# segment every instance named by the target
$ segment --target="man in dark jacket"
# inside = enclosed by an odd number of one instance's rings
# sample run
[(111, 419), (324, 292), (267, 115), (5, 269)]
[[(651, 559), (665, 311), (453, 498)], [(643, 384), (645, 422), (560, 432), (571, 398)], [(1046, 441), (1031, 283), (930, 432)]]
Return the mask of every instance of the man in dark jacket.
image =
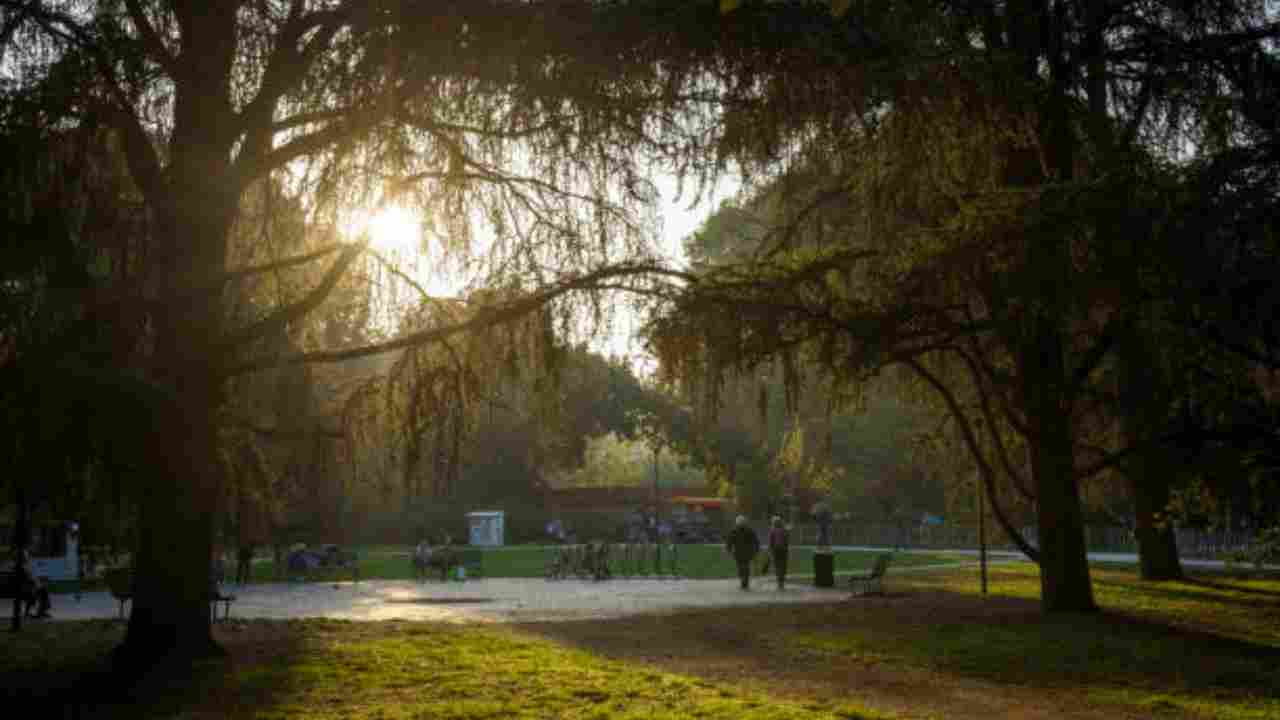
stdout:
[(735, 519), (735, 526), (727, 538), (726, 548), (734, 557), (736, 562), (742, 590), (749, 590), (750, 564), (760, 549), (760, 542), (754, 530), (748, 525), (745, 517), (740, 515)]

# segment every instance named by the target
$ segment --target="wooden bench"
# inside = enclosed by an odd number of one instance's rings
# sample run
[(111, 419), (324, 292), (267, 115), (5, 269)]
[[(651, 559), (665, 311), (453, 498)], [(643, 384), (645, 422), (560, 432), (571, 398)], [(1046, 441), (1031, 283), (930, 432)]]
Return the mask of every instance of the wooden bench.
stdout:
[(209, 592), (210, 614), (211, 622), (217, 622), (217, 607), (220, 602), (224, 607), (223, 620), (229, 619), (231, 603), (235, 602), (237, 596), (231, 595), (227, 595), (220, 592), (216, 584), (212, 584)]
[[(128, 568), (115, 568), (104, 572), (103, 577), (111, 594), (119, 603), (119, 619), (124, 619), (125, 607), (133, 598), (133, 571)], [(219, 592), (216, 583), (212, 583), (208, 595), (211, 621), (216, 622), (218, 617), (217, 608), (220, 603), (224, 606), (223, 619), (228, 619), (231, 605), (237, 598), (233, 595), (227, 595)]]
[(119, 603), (119, 617), (123, 619), (126, 604), (133, 599), (133, 588), (132, 571), (127, 568), (114, 568), (103, 571), (103, 579), (107, 586), (110, 593)]
[(871, 571), (866, 574), (854, 575), (849, 578), (850, 589), (857, 595), (878, 594), (883, 595), (883, 580), (893, 556), (889, 552), (878, 556)]

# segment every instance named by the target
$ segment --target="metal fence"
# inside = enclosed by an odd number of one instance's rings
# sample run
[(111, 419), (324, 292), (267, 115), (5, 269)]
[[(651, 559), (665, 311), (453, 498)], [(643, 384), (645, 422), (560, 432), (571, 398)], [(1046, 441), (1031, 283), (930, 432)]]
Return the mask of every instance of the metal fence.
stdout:
[[(953, 525), (911, 525), (838, 523), (831, 527), (831, 541), (833, 545), (916, 548), (921, 549), (975, 549), (980, 545), (977, 526)], [(1226, 554), (1247, 550), (1255, 538), (1253, 532), (1180, 528), (1174, 531), (1180, 555), (1184, 557), (1217, 559)], [(1086, 540), (1090, 552), (1137, 553), (1137, 543), (1132, 531), (1125, 527), (1086, 526)], [(818, 532), (816, 524), (806, 523), (793, 526), (791, 542), (799, 544), (816, 544)], [(998, 527), (987, 527), (987, 546), (992, 549), (1016, 551), (1016, 547)], [(1036, 527), (1021, 528), (1023, 535), (1034, 547), (1037, 543)]]

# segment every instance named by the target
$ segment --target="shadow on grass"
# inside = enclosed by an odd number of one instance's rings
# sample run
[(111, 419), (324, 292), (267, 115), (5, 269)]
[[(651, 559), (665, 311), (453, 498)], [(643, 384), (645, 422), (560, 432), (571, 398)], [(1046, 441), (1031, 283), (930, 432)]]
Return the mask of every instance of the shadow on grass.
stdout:
[[(1274, 598), (1280, 604), (1280, 590), (1274, 590), (1252, 587), (1236, 582), (1235, 583), (1223, 580), (1209, 580), (1203, 577), (1184, 580), (1189, 584), (1201, 586), (1215, 590), (1233, 592)], [(1272, 580), (1279, 580), (1280, 576), (1266, 576)]]
[[(1208, 714), (1225, 717), (1264, 717), (1280, 708), (1274, 699), (1253, 715), (1258, 698), (1280, 698), (1280, 646), (1222, 636), (1211, 624), (1188, 627), (1185, 615), (1163, 617), (1148, 604), (1139, 616), (1123, 605), (1095, 614), (1043, 615), (1037, 599), (975, 595), (936, 585), (895, 589), (888, 597), (860, 597), (822, 605), (732, 608), (606, 621), (529, 625), (526, 629), (557, 641), (614, 657), (722, 680), (747, 677), (777, 688), (802, 688), (813, 697), (845, 695), (853, 688), (870, 703), (963, 718), (1019, 713), (1017, 708), (1044, 704), (1040, 711), (1073, 715), (1082, 705), (1098, 704), (1100, 718), (1120, 707), (1154, 709), (1165, 703), (1197, 713), (1209, 706)], [(1198, 596), (1196, 612), (1211, 613), (1214, 603)], [(983, 696), (998, 709), (983, 709), (974, 699)], [(1146, 589), (1136, 582), (1130, 593)]]
[[(1280, 610), (1280, 593), (1260, 588), (1249, 588), (1234, 584), (1197, 579), (1163, 582), (1116, 580), (1094, 577), (1094, 587), (1115, 590), (1134, 596), (1143, 596), (1154, 599), (1162, 598), (1187, 603), (1211, 603), (1218, 606), (1253, 610), (1271, 604)], [(1275, 599), (1271, 601), (1260, 600), (1258, 596)]]
[[(45, 718), (118, 718), (171, 717), (193, 707), (229, 709), (247, 702), (260, 706), (270, 703), (271, 695), (286, 689), (284, 672), (270, 682), (235, 682), (234, 678), (239, 668), (254, 661), (254, 655), (261, 654), (262, 637), (253, 638), (255, 622), (223, 623), (214, 631), (220, 644), (227, 650), (227, 657), (200, 661), (163, 660), (146, 669), (119, 670), (111, 663), (112, 651), (124, 638), (124, 622), (94, 620), (50, 623), (28, 626), (18, 633), (5, 633), (0, 639), (0, 707), (27, 707)], [(296, 632), (272, 637), (267, 653), (274, 658), (273, 666), (287, 668), (289, 658), (297, 652)]]

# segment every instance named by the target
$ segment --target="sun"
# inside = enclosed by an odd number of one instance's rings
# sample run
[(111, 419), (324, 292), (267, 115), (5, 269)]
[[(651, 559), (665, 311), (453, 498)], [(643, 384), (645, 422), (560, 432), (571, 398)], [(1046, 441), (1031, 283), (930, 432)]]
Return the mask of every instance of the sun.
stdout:
[(418, 254), (421, 234), (420, 226), (416, 218), (407, 210), (399, 206), (392, 205), (383, 208), (374, 213), (367, 224), (370, 240), (374, 249), (386, 255), (411, 256)]

